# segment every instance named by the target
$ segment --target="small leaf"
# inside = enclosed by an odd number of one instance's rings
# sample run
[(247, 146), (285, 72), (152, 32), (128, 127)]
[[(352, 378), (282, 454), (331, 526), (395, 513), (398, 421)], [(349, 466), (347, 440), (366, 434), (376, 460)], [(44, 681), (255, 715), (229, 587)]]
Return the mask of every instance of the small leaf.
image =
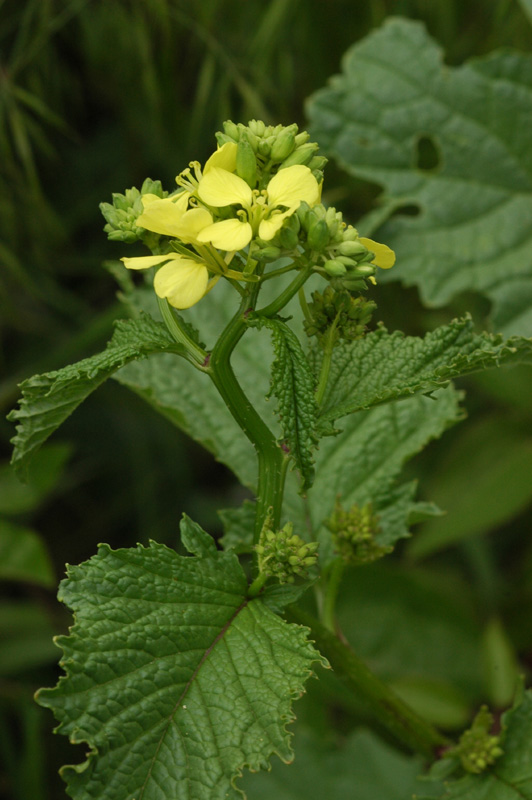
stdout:
[(67, 674), (54, 689), (40, 690), (39, 703), (52, 709), (60, 723), (58, 730), (75, 743), (86, 742), (90, 749), (86, 763), (62, 768), (71, 796), (79, 800), (189, 800), (228, 800), (242, 796), (233, 783), (245, 765), (254, 771), (266, 766), (273, 752), (287, 762), (293, 757), (285, 724), (291, 720), (290, 701), (301, 694), (313, 661), (323, 660), (307, 640), (307, 629), (286, 623), (270, 611), (260, 599), (247, 600), (247, 581), (235, 555), (216, 551), (209, 536), (188, 519), (183, 524), (184, 540), (200, 557), (184, 557), (153, 541), (149, 547), (114, 551), (102, 544), (97, 555), (80, 566), (70, 568), (58, 596), (76, 612), (76, 622), (70, 636), (57, 638), (64, 651), (62, 663)]
[(246, 499), (241, 506), (237, 508), (231, 508), (219, 510), (218, 514), (224, 526), (224, 534), (220, 540), (224, 550), (232, 550), (237, 553), (251, 553), (253, 550), (253, 539), (256, 511), (256, 504)]
[(312, 485), (314, 478), (314, 462), (312, 451), (317, 441), (316, 430), (317, 407), (315, 399), (315, 381), (310, 365), (298, 339), (291, 329), (281, 320), (257, 317), (250, 320), (251, 325), (270, 328), (275, 355), (272, 366), (270, 394), (274, 394), (278, 401), (278, 413), (283, 432), (284, 442), (290, 455), (294, 460), (302, 479), (302, 491), (306, 490)]
[(16, 435), (13, 439), (14, 449), (12, 463), (22, 476), (26, 475), (28, 464), (42, 444), (64, 421), (86, 397), (115, 372), (126, 364), (149, 354), (165, 351), (180, 352), (180, 348), (171, 337), (164, 326), (144, 314), (139, 320), (119, 320), (114, 334), (105, 351), (53, 372), (33, 376), (21, 384), (22, 396), (19, 408), (9, 414), (8, 419), (18, 422)]

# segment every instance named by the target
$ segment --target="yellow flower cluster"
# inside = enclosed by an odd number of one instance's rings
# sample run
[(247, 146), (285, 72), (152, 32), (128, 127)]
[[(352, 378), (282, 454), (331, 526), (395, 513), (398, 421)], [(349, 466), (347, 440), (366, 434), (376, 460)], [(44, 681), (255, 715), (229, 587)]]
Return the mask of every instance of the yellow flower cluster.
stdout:
[[(252, 188), (236, 173), (237, 143), (226, 142), (208, 160), (203, 169), (195, 162), (175, 179), (184, 191), (163, 199), (151, 194), (142, 195), (143, 212), (136, 220), (136, 225), (152, 232), (171, 237), (184, 245), (192, 245), (188, 256), (180, 252), (121, 259), (127, 268), (136, 270), (160, 266), (154, 278), (154, 289), (159, 297), (166, 298), (174, 308), (184, 309), (194, 305), (209, 291), (222, 274), (228, 274), (227, 268), (236, 252), (248, 246), (256, 235), (265, 241), (271, 240), (280, 229), (285, 219), (296, 211), (303, 200), (311, 207), (320, 200), (320, 186), (308, 166), (296, 165), (279, 170), (262, 190)], [(217, 220), (217, 209), (231, 207), (232, 216)], [(219, 251), (225, 251), (223, 258)]]

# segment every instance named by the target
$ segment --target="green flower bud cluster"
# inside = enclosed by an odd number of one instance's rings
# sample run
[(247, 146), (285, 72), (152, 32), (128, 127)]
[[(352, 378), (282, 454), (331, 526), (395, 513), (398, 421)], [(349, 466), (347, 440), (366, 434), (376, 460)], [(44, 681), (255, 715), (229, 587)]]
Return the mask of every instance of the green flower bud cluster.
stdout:
[(333, 337), (332, 346), (339, 340), (350, 341), (362, 338), (366, 331), (373, 312), (376, 307), (376, 303), (360, 295), (354, 297), (345, 289), (336, 290), (330, 285), (325, 288), (323, 294), (316, 290), (312, 295), (312, 301), (307, 305), (311, 318), (304, 321), (305, 330), (308, 336), (316, 335), (320, 340), (332, 333)]
[(496, 761), (503, 753), (500, 743), (500, 737), (490, 733), (493, 725), (493, 716), (484, 705), (474, 718), (472, 725), (461, 737), (458, 744), (447, 751), (446, 757), (456, 756), (460, 759), (462, 766), (467, 772), (479, 774)]
[(144, 237), (145, 230), (136, 226), (136, 220), (143, 211), (142, 196), (146, 194), (154, 194), (162, 198), (167, 196), (169, 192), (163, 191), (161, 181), (153, 181), (148, 178), (143, 183), (140, 191), (135, 187), (126, 190), (124, 194), (112, 193), (113, 203), (100, 203), (100, 210), (107, 223), (104, 228), (109, 240), (133, 243)]
[(378, 517), (373, 511), (371, 503), (367, 503), (361, 507), (355, 504), (347, 511), (342, 507), (338, 499), (334, 511), (330, 519), (324, 522), (331, 532), (336, 552), (347, 564), (360, 565), (372, 562), (391, 552), (393, 548), (390, 546), (377, 544), (376, 537), (380, 532)]
[[(236, 173), (255, 189), (258, 174), (259, 188), (264, 188), (272, 173), (284, 168), (298, 164), (308, 166), (319, 183), (323, 178), (323, 171), (327, 158), (317, 155), (318, 144), (309, 142), (310, 135), (306, 131), (299, 132), (297, 124), (270, 126), (259, 120), (250, 120), (247, 126), (241, 123), (236, 124), (229, 120), (223, 123), (223, 131), (215, 135), (220, 146), (227, 142), (234, 142), (238, 144)], [(255, 174), (255, 182), (251, 182)]]
[(351, 226), (346, 226), (343, 221), (342, 214), (332, 207), (326, 209), (321, 203), (312, 208), (303, 202), (296, 213), (302, 228), (301, 242), (306, 250), (312, 252), (317, 264), (316, 271), (329, 279), (336, 279), (336, 285), (352, 291), (364, 291), (367, 287), (365, 281), (376, 273), (376, 267), (373, 263), (374, 255), (359, 239), (358, 231)]
[(259, 572), (269, 578), (276, 578), (281, 584), (294, 583), (296, 577), (307, 578), (309, 569), (317, 563), (318, 542), (305, 543), (299, 535), (293, 533), (293, 527), (292, 523), (287, 523), (280, 531), (274, 532), (266, 524), (261, 533), (259, 544), (255, 547), (258, 554), (258, 560)]

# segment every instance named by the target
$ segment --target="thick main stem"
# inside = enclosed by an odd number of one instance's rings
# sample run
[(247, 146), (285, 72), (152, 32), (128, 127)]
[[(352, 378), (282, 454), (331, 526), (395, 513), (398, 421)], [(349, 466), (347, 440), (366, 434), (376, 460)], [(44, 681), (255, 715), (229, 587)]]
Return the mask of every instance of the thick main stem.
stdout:
[(223, 332), (212, 352), (207, 371), (234, 418), (242, 430), (255, 447), (258, 459), (258, 484), (254, 542), (257, 543), (263, 524), (271, 508), (273, 528), (279, 527), (285, 471), (284, 466), (285, 457), (274, 436), (252, 405), (239, 384), (230, 363), (230, 356), (236, 345), (246, 330), (244, 314), (249, 303), (249, 297), (247, 302), (243, 302), (239, 311)]
[(441, 748), (448, 746), (450, 742), (432, 725), (420, 717), (407, 705), (360, 660), (349, 646), (345, 644), (321, 623), (306, 612), (292, 605), (287, 613), (289, 621), (308, 626), (311, 630), (311, 638), (316, 644), (321, 653), (327, 658), (332, 668), (345, 685), (355, 693), (357, 697), (366, 704), (377, 721), (383, 726), (397, 739), (412, 750), (433, 760)]

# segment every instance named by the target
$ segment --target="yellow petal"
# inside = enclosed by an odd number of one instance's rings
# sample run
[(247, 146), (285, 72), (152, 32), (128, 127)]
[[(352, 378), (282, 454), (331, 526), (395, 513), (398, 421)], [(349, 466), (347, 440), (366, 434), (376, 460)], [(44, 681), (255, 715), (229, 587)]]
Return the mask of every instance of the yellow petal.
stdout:
[(175, 253), (170, 253), (165, 255), (144, 256), (138, 257), (125, 257), (120, 259), (128, 269), (134, 269), (136, 270), (147, 269), (172, 260), (180, 258), (179, 254)]
[(178, 199), (175, 203), (172, 199), (168, 198), (155, 200), (148, 203), (144, 209), (143, 213), (137, 218), (136, 223), (138, 226), (159, 234), (171, 236), (178, 236), (177, 229), (185, 210), (188, 199), (188, 193), (182, 193), (187, 197), (183, 198), (177, 195)]
[(154, 277), (154, 288), (157, 295), (168, 300), (171, 305), (179, 309), (186, 309), (198, 302), (205, 294), (208, 282), (208, 272), (205, 265), (184, 257), (179, 257), (179, 259), (160, 268)]
[(235, 251), (240, 250), (246, 246), (251, 240), (253, 234), (251, 225), (247, 222), (241, 222), (238, 218), (234, 218), (215, 223), (203, 229), (198, 235), (198, 241), (211, 243), (217, 249), (228, 251)]
[(211, 215), (205, 208), (192, 208), (185, 212), (175, 229), (177, 237), (184, 243), (196, 243), (198, 234), (202, 230), (206, 227), (211, 225), (213, 220)]
[(279, 171), (270, 181), (267, 187), (268, 205), (273, 206), (285, 206), (293, 208), (297, 208), (302, 201), (306, 201), (311, 206), (318, 202), (320, 191), (319, 185), (309, 168), (303, 165), (293, 165)]
[(359, 241), (369, 250), (375, 254), (375, 257), (372, 263), (383, 269), (390, 269), (395, 263), (396, 258), (394, 251), (386, 245), (376, 242), (373, 240), (368, 238), (360, 237)]
[(251, 189), (243, 179), (236, 175), (224, 169), (213, 167), (209, 171), (202, 179), (198, 186), (198, 194), (201, 200), (210, 206), (221, 207), (238, 203), (247, 206), (251, 205), (252, 197)]
[(268, 219), (262, 220), (259, 226), (259, 235), (263, 240), (267, 241), (271, 240), (282, 226), (284, 219), (294, 213), (295, 209), (290, 209), (287, 211), (273, 215)]
[(237, 144), (233, 142), (226, 142), (211, 155), (204, 165), (203, 174), (207, 174), (214, 167), (223, 169), (233, 173), (236, 168), (236, 162)]

